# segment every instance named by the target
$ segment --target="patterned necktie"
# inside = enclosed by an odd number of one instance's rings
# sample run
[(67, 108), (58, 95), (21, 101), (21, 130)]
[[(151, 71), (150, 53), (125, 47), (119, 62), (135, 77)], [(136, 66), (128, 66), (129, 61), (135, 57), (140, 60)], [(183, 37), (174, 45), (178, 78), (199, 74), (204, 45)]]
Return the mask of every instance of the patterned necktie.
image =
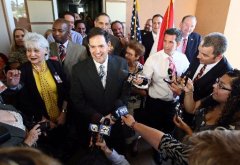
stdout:
[(105, 75), (104, 68), (103, 64), (102, 66), (101, 64), (99, 67), (99, 73), (98, 74), (101, 80), (102, 80)]
[(183, 39), (182, 52), (183, 53), (185, 54), (187, 45), (187, 39), (185, 39), (187, 38)]
[(196, 77), (194, 78), (193, 82), (198, 81), (196, 80), (200, 79), (203, 74), (205, 70), (207, 65), (205, 64), (200, 70)]
[(172, 57), (168, 57), (169, 62), (169, 66), (168, 73), (170, 79), (172, 79), (172, 77), (176, 75), (176, 68), (174, 62), (173, 64), (173, 60)]
[(59, 54), (61, 62), (63, 62), (65, 59), (66, 55), (65, 50), (65, 46), (62, 44), (60, 44), (59, 47)]

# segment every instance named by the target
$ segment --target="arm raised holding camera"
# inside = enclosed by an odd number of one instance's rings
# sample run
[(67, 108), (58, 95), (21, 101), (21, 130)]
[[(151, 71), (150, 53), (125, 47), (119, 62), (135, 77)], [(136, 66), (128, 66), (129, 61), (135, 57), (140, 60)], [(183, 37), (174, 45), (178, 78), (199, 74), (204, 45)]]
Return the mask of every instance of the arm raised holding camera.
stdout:
[(189, 113), (193, 113), (191, 114), (195, 113), (196, 109), (200, 106), (201, 102), (199, 99), (199, 101), (195, 101), (193, 97), (194, 88), (192, 80), (188, 79), (188, 80), (185, 87), (183, 89), (185, 93), (184, 98), (184, 106), (185, 110)]
[(38, 124), (36, 124), (27, 134), (25, 140), (24, 139), (24, 144), (28, 144), (26, 145), (31, 146), (36, 143), (38, 139), (41, 134), (42, 133), (40, 127), (39, 129), (40, 125)]

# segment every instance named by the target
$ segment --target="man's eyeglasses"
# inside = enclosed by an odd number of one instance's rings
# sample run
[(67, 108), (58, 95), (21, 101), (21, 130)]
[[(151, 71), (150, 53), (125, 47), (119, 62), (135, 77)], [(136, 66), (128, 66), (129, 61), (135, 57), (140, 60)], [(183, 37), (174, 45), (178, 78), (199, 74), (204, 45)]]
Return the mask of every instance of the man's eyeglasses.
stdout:
[(217, 84), (217, 86), (220, 90), (221, 89), (229, 91), (233, 91), (232, 90), (225, 87), (223, 85), (219, 78), (217, 78), (215, 84)]

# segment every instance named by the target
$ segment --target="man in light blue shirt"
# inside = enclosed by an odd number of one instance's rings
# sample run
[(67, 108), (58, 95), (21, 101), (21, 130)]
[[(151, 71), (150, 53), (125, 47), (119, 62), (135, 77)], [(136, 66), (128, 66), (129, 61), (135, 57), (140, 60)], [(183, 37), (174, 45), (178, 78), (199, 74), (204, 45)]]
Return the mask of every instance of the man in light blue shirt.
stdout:
[[(82, 45), (83, 38), (82, 38), (81, 34), (73, 30), (71, 30), (70, 35), (70, 39), (68, 40), (70, 40), (74, 43), (81, 45)], [(71, 27), (71, 29), (75, 29), (74, 28), (74, 20), (75, 22), (74, 14), (70, 12), (65, 12), (63, 18), (67, 21), (68, 21)], [(55, 42), (54, 37), (53, 39), (52, 32), (47, 38), (47, 39), (49, 43)]]

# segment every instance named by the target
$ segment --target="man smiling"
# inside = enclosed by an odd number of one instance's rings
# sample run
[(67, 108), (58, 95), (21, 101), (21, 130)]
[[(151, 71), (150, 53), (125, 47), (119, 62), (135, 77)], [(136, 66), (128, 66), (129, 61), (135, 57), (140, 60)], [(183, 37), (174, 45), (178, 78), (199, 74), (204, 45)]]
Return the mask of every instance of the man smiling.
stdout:
[[(116, 56), (109, 56), (108, 52), (110, 45), (108, 34), (106, 31), (100, 28), (93, 28), (87, 36), (89, 49), (92, 58), (88, 58), (85, 60), (76, 64), (73, 68), (72, 75), (71, 96), (76, 114), (77, 113), (76, 117), (80, 123), (76, 125), (83, 126), (83, 129), (78, 132), (82, 132), (79, 134), (85, 136), (88, 134), (88, 127), (89, 123), (102, 123), (106, 118), (110, 120), (111, 124), (115, 123), (111, 120), (111, 113), (113, 113), (120, 104), (125, 105), (127, 104), (128, 92), (128, 85), (125, 81), (128, 75), (125, 73), (128, 69), (126, 61), (120, 57)], [(106, 141), (110, 147), (114, 147), (118, 152), (123, 153), (124, 141), (122, 130), (121, 122), (117, 121), (112, 127), (110, 139), (106, 139)], [(85, 122), (79, 119), (84, 117)]]

